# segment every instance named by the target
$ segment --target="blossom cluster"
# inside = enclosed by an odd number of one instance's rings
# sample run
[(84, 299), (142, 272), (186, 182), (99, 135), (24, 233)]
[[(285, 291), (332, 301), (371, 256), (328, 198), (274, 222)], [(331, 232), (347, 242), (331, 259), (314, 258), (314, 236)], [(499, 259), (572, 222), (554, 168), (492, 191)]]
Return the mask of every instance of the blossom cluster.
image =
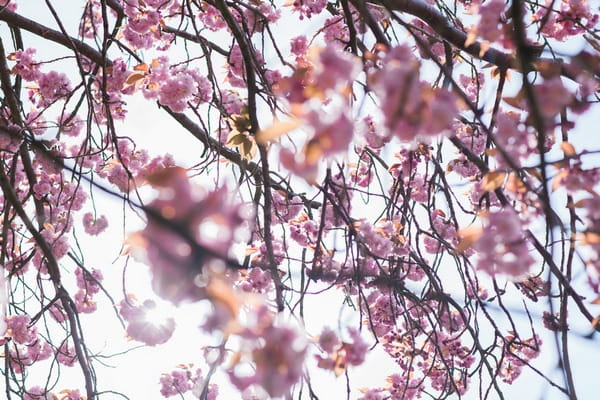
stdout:
[(131, 339), (139, 341), (151, 346), (162, 344), (170, 339), (175, 329), (175, 321), (172, 317), (164, 318), (160, 314), (156, 315), (154, 313), (158, 305), (152, 300), (146, 300), (139, 305), (132, 297), (121, 301), (119, 312), (127, 323), (127, 334)]
[[(0, 107), (1, 259), (9, 289), (5, 332), (7, 389), (27, 400), (59, 398), (47, 388), (29, 386), (34, 364), (70, 367), (80, 364), (87, 381), (93, 381), (96, 350), (80, 337), (87, 316), (101, 306), (109, 271), (83, 266), (81, 234), (113, 240), (105, 233), (111, 220), (94, 191), (110, 192), (144, 219), (143, 228), (127, 237), (122, 255), (148, 263), (155, 295), (175, 305), (210, 306), (196, 333), (221, 340), (205, 358), (210, 372), (182, 364), (159, 377), (163, 398), (190, 396), (214, 399), (220, 394), (212, 374), (220, 367), (245, 399), (291, 396), (300, 381), (311, 382), (307, 359), (335, 377), (365, 362), (372, 342), (397, 364), (380, 386), (362, 390), (361, 400), (464, 396), (475, 380), (513, 383), (539, 354), (541, 341), (534, 330), (527, 335), (508, 311), (504, 315), (514, 330), (504, 334), (489, 305), (505, 307), (513, 293), (524, 297), (524, 311), (544, 295), (562, 307), (529, 319), (566, 336), (576, 326), (563, 306), (574, 300), (585, 319), (597, 326), (574, 273), (585, 268), (591, 290), (600, 293), (600, 169), (591, 166), (595, 153), (575, 138), (576, 118), (593, 107), (598, 86), (598, 46), (594, 39), (600, 17), (593, 4), (584, 0), (548, 0), (521, 7), (526, 30), (519, 33), (516, 8), (502, 0), (458, 0), (453, 13), (435, 1), (357, 2), (318, 0), (262, 1), (88, 0), (76, 25), (63, 24), (58, 4), (47, 4), (60, 30), (17, 14), (17, 1), (0, 0), (0, 17), (14, 40), (5, 40), (7, 68), (0, 68), (3, 101)], [(171, 117), (205, 147), (196, 160), (178, 160), (167, 154), (154, 157), (137, 143), (138, 132), (126, 123), (140, 100)], [(150, 346), (161, 345), (172, 339), (176, 324), (156, 299), (139, 300), (130, 294), (116, 306), (128, 339)], [(337, 289), (345, 307), (361, 315), (356, 326), (342, 323), (336, 331), (326, 326), (309, 346), (304, 333), (285, 319), (286, 313), (309, 322), (308, 297)], [(28, 47), (29, 35), (43, 37), (68, 50), (51, 59)], [(579, 37), (586, 41), (586, 49), (553, 59), (555, 42)], [(61, 400), (80, 400), (86, 397), (76, 389), (60, 391)], [(545, 229), (556, 241), (543, 242), (534, 236)], [(491, 326), (494, 343), (487, 347), (484, 337)], [(522, 73), (519, 80), (511, 79), (512, 70)], [(174, 128), (167, 140), (179, 140)], [(566, 373), (570, 358), (562, 356)]]
[(532, 256), (527, 242), (524, 235), (524, 229), (518, 216), (513, 210), (507, 209), (500, 209), (502, 210), (493, 211), (488, 215), (487, 222), (480, 236), (474, 245), (477, 255), (477, 268), (493, 276), (498, 273), (507, 275), (515, 278), (519, 278), (526, 275), (535, 262), (535, 260)]
[(243, 229), (242, 225), (246, 220), (245, 210), (242, 204), (233, 202), (227, 189), (223, 187), (215, 191), (203, 193), (202, 189), (191, 184), (184, 169), (176, 167), (161, 170), (148, 176), (149, 181), (159, 192), (159, 196), (147, 206), (148, 224), (139, 234), (146, 258), (152, 270), (154, 291), (160, 296), (176, 304), (186, 300), (196, 301), (205, 298), (205, 291), (199, 280), (202, 273), (207, 270), (213, 261), (224, 262), (228, 259), (230, 248)]
[[(195, 396), (200, 397), (205, 389), (204, 386), (206, 384), (202, 374), (202, 370), (198, 368), (194, 371), (192, 371), (192, 365), (180, 365), (178, 368), (168, 373), (164, 373), (160, 379), (160, 383), (161, 387), (160, 392), (165, 398), (176, 396), (182, 396), (186, 393), (191, 391)], [(208, 384), (206, 391), (205, 398), (208, 400), (216, 400), (219, 392), (217, 384)]]

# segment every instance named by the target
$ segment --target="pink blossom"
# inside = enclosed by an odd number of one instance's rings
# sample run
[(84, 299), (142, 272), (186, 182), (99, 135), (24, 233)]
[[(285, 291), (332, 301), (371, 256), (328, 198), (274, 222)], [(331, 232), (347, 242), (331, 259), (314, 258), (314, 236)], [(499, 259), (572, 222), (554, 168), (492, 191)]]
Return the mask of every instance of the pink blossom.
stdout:
[(543, 82), (534, 86), (534, 88), (537, 98), (544, 100), (537, 103), (543, 116), (547, 118), (553, 118), (563, 110), (572, 100), (573, 96), (571, 92), (564, 87), (560, 78), (556, 77), (557, 78), (547, 79)]
[(74, 348), (65, 341), (57, 350), (56, 355), (56, 360), (61, 364), (70, 367), (74, 365), (77, 361), (77, 356), (75, 352)]
[(39, 361), (45, 360), (49, 358), (55, 354), (52, 348), (49, 343), (39, 337), (34, 343), (27, 345), (27, 356), (32, 363)]
[(141, 305), (137, 305), (132, 298), (127, 301), (123, 300), (120, 304), (120, 313), (128, 323), (127, 328), (127, 334), (131, 339), (139, 341), (151, 346), (155, 346), (164, 343), (170, 339), (175, 329), (175, 322), (173, 318), (168, 318), (161, 320), (155, 320), (153, 312), (156, 308), (156, 303), (151, 300), (145, 300)]
[(163, 374), (160, 379), (161, 388), (160, 392), (164, 397), (168, 397), (182, 395), (192, 389), (192, 372), (188, 368), (184, 369), (176, 369), (169, 373)]
[(318, 227), (316, 223), (312, 220), (307, 219), (300, 221), (291, 223), (289, 227), (290, 229), (290, 237), (295, 241), (302, 246), (307, 246), (315, 243), (318, 235)]
[(381, 108), (385, 121), (386, 126), (392, 134), (397, 135), (401, 140), (408, 141), (440, 134), (450, 128), (455, 116), (458, 112), (455, 95), (447, 91), (433, 88), (427, 83), (420, 80), (419, 65), (407, 46), (397, 46), (389, 51), (383, 61), (384, 67), (372, 75), (374, 87), (381, 101)]
[(308, 44), (306, 36), (302, 35), (292, 38), (292, 39), (290, 43), (290, 50), (296, 57), (300, 57), (304, 55), (306, 52), (308, 48)]
[(301, 14), (301, 19), (304, 17), (310, 18), (314, 15), (320, 14), (326, 7), (328, 3), (328, 0), (294, 0), (292, 5), (295, 11)]
[(227, 24), (220, 13), (217, 8), (204, 2), (202, 12), (198, 12), (198, 19), (203, 23), (205, 27), (212, 31), (217, 31), (226, 28)]
[[(579, 0), (563, 0), (559, 2), (553, 2), (549, 0), (545, 2), (546, 7), (540, 7), (533, 17), (535, 21), (540, 21), (544, 23), (540, 31), (545, 35), (560, 41), (564, 41), (570, 37), (583, 33), (587, 29), (593, 29), (596, 25), (600, 17), (598, 13), (592, 13), (587, 2)], [(557, 4), (560, 4), (560, 10), (553, 8), (549, 8), (552, 4), (555, 8)]]
[(296, 195), (288, 199), (285, 194), (279, 191), (272, 191), (273, 211), (273, 215), (274, 219), (284, 222), (288, 222), (298, 216), (304, 207), (304, 203), (300, 197)]
[(312, 183), (316, 178), (318, 171), (318, 167), (317, 160), (307, 160), (306, 158), (300, 157), (295, 153), (286, 148), (281, 148), (279, 155), (279, 160), (282, 166), (296, 175), (302, 177)]
[(83, 215), (83, 219), (84, 229), (87, 234), (96, 236), (105, 230), (108, 225), (108, 219), (103, 215), (98, 218), (94, 219), (93, 213), (89, 212)]
[(177, 112), (181, 112), (185, 110), (187, 103), (195, 93), (194, 80), (189, 74), (179, 73), (162, 85), (159, 94), (159, 102)]
[(38, 386), (34, 386), (24, 391), (23, 395), (22, 400), (57, 400), (57, 397), (53, 394), (44, 390), (44, 389)]
[(313, 112), (308, 115), (307, 120), (308, 124), (314, 129), (315, 133), (306, 146), (305, 152), (306, 156), (309, 161), (316, 162), (313, 158), (326, 157), (333, 154), (347, 151), (349, 145), (354, 135), (354, 126), (351, 120), (344, 113), (340, 113), (336, 116), (326, 116), (320, 113)]
[(258, 384), (273, 397), (284, 396), (303, 374), (303, 363), (306, 353), (306, 348), (295, 329), (288, 327), (274, 325), (270, 312), (263, 307), (257, 311), (257, 325), (247, 329), (240, 335), (247, 341), (255, 367), (254, 375), (247, 376), (239, 376), (234, 369), (229, 374), (232, 382), (241, 392), (253, 384)]
[(347, 26), (343, 17), (339, 16), (335, 16), (327, 19), (324, 23), (324, 39), (326, 43), (347, 43), (349, 40), (349, 31)]
[(29, 81), (36, 81), (40, 75), (39, 68), (39, 64), (36, 63), (33, 58), (36, 52), (36, 50), (32, 48), (28, 48), (24, 50), (18, 50), (10, 55), (9, 54), (9, 59), (17, 62), (13, 68), (13, 72), (18, 74), (22, 76), (24, 80)]
[(492, 276), (498, 273), (506, 274), (513, 277), (518, 277), (526, 274), (535, 261), (531, 255), (524, 237), (522, 224), (515, 212), (509, 209), (504, 209), (489, 213), (487, 224), (484, 228), (480, 238), (476, 242), (474, 246), (478, 255), (477, 268), (485, 271)]
[(361, 397), (356, 400), (383, 400), (385, 399), (387, 395), (384, 391), (383, 389), (364, 389), (362, 397)]
[(478, 36), (491, 42), (499, 40), (503, 33), (502, 28), (503, 23), (501, 14), (506, 6), (505, 2), (501, 0), (489, 0), (479, 7), (479, 13), (481, 17), (477, 31)]
[(76, 390), (67, 390), (62, 392), (67, 394), (67, 395), (60, 400), (86, 400), (86, 397), (81, 395), (79, 391), (80, 390), (74, 389)]
[(56, 71), (51, 71), (48, 73), (42, 73), (38, 76), (37, 80), (39, 88), (38, 87), (40, 98), (38, 105), (41, 107), (46, 107), (53, 103), (60, 98), (68, 95), (72, 91), (70, 81), (64, 73), (60, 73)]
[(268, 291), (272, 286), (272, 279), (271, 274), (268, 270), (264, 270), (259, 267), (251, 268), (246, 280), (240, 283), (240, 288), (245, 291), (249, 292), (264, 293)]
[(94, 268), (90, 272), (84, 271), (80, 268), (76, 268), (75, 272), (77, 285), (79, 288), (84, 290), (90, 295), (96, 294), (101, 290), (99, 285), (103, 279), (103, 275), (101, 271)]
[[(167, 168), (148, 178), (159, 191), (159, 197), (148, 205), (149, 209), (161, 217), (151, 214), (147, 226), (139, 233), (144, 241), (146, 256), (152, 269), (154, 290), (158, 295), (175, 303), (179, 303), (184, 300), (198, 300), (204, 298), (204, 292), (194, 279), (201, 273), (201, 267), (215, 258), (229, 258), (228, 252), (245, 219), (244, 207), (232, 200), (227, 189), (223, 187), (213, 192), (204, 193), (198, 188), (191, 185), (184, 170), (180, 168)], [(178, 226), (182, 233), (165, 225), (161, 218), (167, 219), (172, 224)]]
[(346, 86), (351, 85), (360, 68), (356, 58), (352, 55), (342, 50), (338, 45), (330, 43), (319, 54), (319, 61), (320, 69), (315, 75), (315, 82), (321, 90), (334, 88), (339, 84)]
[(324, 328), (319, 337), (319, 344), (323, 351), (328, 353), (332, 353), (336, 347), (341, 343), (335, 332), (328, 327), (324, 327)]
[(352, 328), (348, 329), (351, 340), (350, 342), (340, 342), (336, 335), (329, 328), (325, 328), (322, 333), (319, 341), (320, 347), (328, 354), (325, 356), (317, 355), (318, 365), (321, 368), (333, 370), (337, 374), (346, 369), (349, 365), (356, 366), (364, 362), (368, 346), (366, 342), (362, 339), (358, 330)]
[(97, 304), (93, 299), (93, 295), (85, 291), (80, 289), (76, 293), (74, 297), (74, 301), (76, 306), (77, 311), (80, 313), (94, 313), (97, 309)]
[(31, 319), (27, 314), (23, 314), (7, 316), (6, 320), (8, 333), (16, 343), (21, 344), (29, 344), (36, 340), (37, 336), (37, 329), (30, 325)]
[(506, 338), (506, 342), (504, 348), (504, 356), (502, 364), (499, 370), (499, 375), (503, 381), (510, 384), (522, 373), (522, 370), (530, 361), (538, 356), (540, 352), (542, 341), (535, 333), (534, 336), (528, 339), (522, 340), (510, 335)]

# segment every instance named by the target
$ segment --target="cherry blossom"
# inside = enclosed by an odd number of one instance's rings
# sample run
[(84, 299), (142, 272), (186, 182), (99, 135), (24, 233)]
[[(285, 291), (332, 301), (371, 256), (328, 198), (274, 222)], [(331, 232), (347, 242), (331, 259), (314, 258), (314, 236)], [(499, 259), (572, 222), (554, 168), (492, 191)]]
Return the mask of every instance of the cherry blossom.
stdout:
[[(162, 366), (150, 379), (164, 398), (201, 398), (236, 397), (251, 399), (318, 397), (374, 400), (470, 397), (511, 398), (517, 378), (526, 377), (570, 398), (591, 396), (574, 360), (579, 345), (594, 349), (600, 288), (600, 169), (593, 134), (599, 77), (598, 8), (585, 0), (540, 1), (460, 0), (453, 5), (417, 0), (369, 2), (314, 0), (267, 1), (89, 0), (75, 14), (66, 2), (43, 2), (42, 8), (24, 1), (0, 0), (0, 163), (0, 307), (6, 393), (24, 399), (94, 400), (108, 393), (136, 399), (139, 386), (105, 381), (105, 364), (121, 368), (120, 360), (135, 361), (137, 345), (150, 355), (168, 349), (181, 362)], [(358, 387), (355, 374), (382, 360), (391, 361), (371, 387)], [(109, 343), (96, 340), (97, 323), (118, 337)], [(147, 375), (163, 358), (151, 356), (136, 369)], [(548, 359), (558, 359), (558, 375), (544, 366)], [(175, 326), (187, 340), (175, 344)], [(323, 387), (318, 376), (328, 376), (332, 384)], [(541, 344), (554, 335), (559, 346)], [(176, 320), (188, 308), (187, 321)]]

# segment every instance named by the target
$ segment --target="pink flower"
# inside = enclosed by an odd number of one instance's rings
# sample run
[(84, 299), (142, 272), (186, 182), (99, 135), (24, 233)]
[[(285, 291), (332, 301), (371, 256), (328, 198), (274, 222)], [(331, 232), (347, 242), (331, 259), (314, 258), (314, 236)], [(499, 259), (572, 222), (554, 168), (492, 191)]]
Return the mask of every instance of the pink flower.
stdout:
[[(185, 300), (195, 301), (205, 298), (204, 289), (199, 286), (196, 279), (202, 271), (202, 267), (216, 258), (227, 259), (237, 233), (242, 229), (242, 225), (246, 219), (245, 210), (242, 205), (233, 201), (227, 189), (223, 187), (213, 192), (203, 193), (200, 189), (191, 185), (184, 170), (180, 168), (166, 168), (148, 177), (149, 181), (159, 190), (159, 197), (148, 205), (150, 212), (147, 226), (139, 234), (141, 245), (144, 249), (153, 274), (153, 288), (158, 295), (177, 304)], [(170, 223), (165, 224), (164, 219)]]
[(93, 299), (93, 295), (88, 293), (84, 290), (80, 290), (74, 295), (74, 300), (76, 308), (79, 313), (94, 313), (97, 309), (97, 304)]
[(381, 110), (385, 119), (385, 124), (391, 133), (397, 135), (402, 141), (411, 141), (440, 134), (449, 129), (458, 111), (454, 94), (445, 90), (432, 88), (429, 83), (420, 80), (419, 64), (407, 46), (403, 45), (390, 49), (383, 61), (383, 68), (372, 74), (373, 86), (381, 102)]
[(315, 76), (315, 81), (319, 88), (323, 90), (335, 88), (339, 84), (345, 86), (350, 86), (360, 69), (357, 59), (352, 55), (344, 51), (339, 45), (329, 43), (319, 54), (320, 69)]
[(39, 337), (33, 344), (27, 345), (27, 356), (32, 363), (39, 361), (45, 360), (49, 358), (55, 354), (52, 348), (49, 343)]
[(74, 389), (76, 390), (68, 390), (62, 391), (62, 393), (66, 393), (66, 397), (65, 395), (61, 400), (86, 400), (86, 397), (82, 396), (79, 391), (80, 390)]
[(120, 313), (128, 323), (127, 329), (127, 333), (130, 338), (144, 343), (150, 346), (153, 346), (164, 343), (170, 339), (175, 329), (175, 322), (173, 318), (163, 318), (153, 313), (156, 308), (156, 303), (151, 300), (146, 300), (141, 305), (137, 305), (132, 298), (128, 301), (124, 300), (120, 302)]
[(57, 400), (58, 398), (53, 394), (44, 390), (44, 389), (38, 386), (34, 386), (24, 391), (22, 400)]
[(223, 29), (227, 27), (227, 23), (226, 23), (218, 9), (213, 6), (206, 3), (202, 3), (203, 7), (202, 11), (198, 13), (198, 19), (203, 23), (205, 27), (214, 32)]
[(547, 79), (543, 82), (534, 86), (534, 90), (538, 99), (543, 99), (537, 103), (543, 116), (546, 118), (552, 119), (564, 109), (564, 107), (571, 103), (573, 96), (571, 92), (563, 85), (559, 76), (551, 79)]
[(328, 0), (294, 0), (292, 4), (294, 11), (301, 13), (301, 19), (305, 16), (310, 19), (313, 15), (319, 14), (325, 9), (328, 3)]
[(510, 384), (522, 373), (522, 370), (530, 361), (538, 356), (540, 352), (542, 341), (535, 333), (534, 336), (528, 339), (521, 340), (511, 335), (505, 338), (506, 342), (504, 348), (504, 356), (502, 364), (499, 370), (499, 375), (503, 381)]
[(37, 336), (37, 328), (30, 326), (31, 320), (30, 315), (22, 314), (17, 315), (12, 315), (7, 317), (6, 320), (7, 325), (8, 335), (11, 336), (15, 343), (22, 344), (29, 344), (36, 340)]
[(261, 269), (260, 267), (254, 267), (249, 272), (246, 280), (240, 283), (240, 288), (247, 292), (266, 293), (272, 286), (272, 279), (270, 271)]
[(83, 215), (83, 223), (85, 231), (87, 234), (96, 236), (104, 231), (108, 225), (107, 218), (103, 215), (96, 219), (94, 218), (93, 213), (89, 212)]
[(38, 89), (41, 98), (37, 104), (41, 107), (46, 107), (50, 105), (60, 98), (68, 95), (72, 91), (70, 81), (64, 73), (60, 73), (56, 71), (51, 71), (48, 73), (41, 73), (37, 79), (39, 88)]
[(478, 36), (490, 42), (494, 42), (499, 40), (503, 33), (502, 29), (503, 23), (501, 14), (506, 6), (505, 2), (501, 0), (489, 0), (479, 7), (479, 14), (481, 17), (477, 31)]
[[(163, 374), (160, 379), (161, 388), (160, 393), (165, 397), (181, 395), (191, 390), (193, 386), (192, 381), (192, 372), (187, 368), (182, 368), (171, 371), (173, 372)], [(198, 370), (198, 375), (200, 371)]]
[(363, 363), (368, 349), (368, 345), (362, 338), (359, 331), (352, 328), (348, 329), (351, 338), (350, 342), (340, 342), (336, 335), (329, 328), (325, 328), (319, 340), (320, 347), (328, 354), (325, 356), (317, 355), (318, 367), (331, 370), (337, 375), (341, 374), (349, 365), (356, 366)]
[(77, 268), (75, 271), (77, 286), (81, 289), (86, 291), (90, 295), (97, 294), (100, 290), (99, 282), (102, 282), (103, 278), (102, 272), (99, 270), (94, 268), (91, 272), (84, 271), (80, 268)]
[(255, 367), (254, 375), (247, 376), (241, 376), (236, 373), (235, 369), (229, 372), (231, 382), (241, 391), (255, 384), (259, 385), (273, 397), (282, 396), (289, 392), (290, 388), (299, 380), (303, 373), (303, 364), (306, 353), (306, 348), (295, 329), (289, 327), (273, 325), (273, 316), (265, 307), (261, 307), (256, 313), (257, 325), (245, 330), (241, 335), (247, 342)]
[[(18, 50), (8, 56), (9, 60), (14, 60), (18, 63), (13, 67), (13, 72), (22, 76), (24, 80), (29, 81), (33, 81), (37, 80), (40, 75), (39, 68), (39, 64), (34, 61), (33, 57), (37, 51), (32, 48), (28, 48), (24, 50)], [(16, 7), (17, 6), (13, 4)]]
[(328, 353), (332, 353), (337, 346), (338, 346), (340, 342), (335, 332), (328, 327), (325, 327), (319, 337), (319, 344), (323, 351)]
[(302, 35), (292, 38), (292, 39), (290, 43), (291, 48), (290, 49), (291, 53), (299, 57), (303, 56), (306, 52), (308, 48), (308, 44), (306, 36)]
[(531, 255), (523, 234), (523, 228), (520, 220), (516, 213), (510, 209), (503, 209), (489, 213), (487, 224), (478, 240), (475, 242), (474, 247), (478, 255), (477, 268), (485, 271), (492, 276), (498, 273), (506, 274), (513, 277), (519, 277), (526, 274), (535, 261)]
[(74, 348), (65, 341), (59, 348), (56, 353), (56, 360), (61, 364), (70, 367), (74, 365), (77, 361), (77, 356), (75, 352)]

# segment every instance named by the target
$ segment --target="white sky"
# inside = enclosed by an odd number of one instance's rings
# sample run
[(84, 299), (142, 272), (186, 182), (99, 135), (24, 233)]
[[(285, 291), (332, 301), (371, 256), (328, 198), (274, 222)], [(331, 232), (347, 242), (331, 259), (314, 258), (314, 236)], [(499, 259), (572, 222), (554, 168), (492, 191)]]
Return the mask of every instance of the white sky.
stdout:
[[(205, 304), (185, 306), (173, 311), (178, 327), (172, 340), (166, 344), (151, 348), (141, 348), (124, 355), (105, 360), (112, 368), (104, 368), (97, 364), (99, 388), (125, 392), (131, 399), (159, 400), (163, 398), (159, 392), (158, 380), (162, 372), (169, 372), (179, 363), (200, 363), (202, 346), (218, 344), (214, 338), (202, 336), (197, 328), (207, 311)], [(126, 123), (118, 128), (135, 139), (140, 148), (148, 148), (153, 155), (168, 151), (183, 163), (193, 163), (202, 151), (200, 144), (161, 111), (155, 110), (155, 104), (142, 102), (139, 95), (128, 103), (129, 114)], [(79, 237), (89, 267), (101, 268), (105, 276), (105, 283), (117, 301), (121, 301), (122, 259), (116, 259), (125, 236), (143, 226), (131, 216), (127, 216), (127, 231), (123, 232), (121, 222), (122, 203), (96, 192), (96, 203), (99, 214), (108, 214), (112, 223), (108, 230), (97, 238)], [(100, 303), (98, 313), (81, 317), (87, 341), (92, 351), (119, 352), (137, 345), (126, 341), (112, 311), (102, 306), (103, 297), (100, 293), (97, 298)], [(600, 358), (599, 340), (591, 341), (571, 335), (571, 343), (573, 368), (580, 400), (597, 398), (597, 363)], [(356, 315), (341, 307), (342, 297), (334, 293), (306, 298), (307, 332), (317, 336), (323, 324), (337, 325), (338, 314), (343, 324), (356, 322)], [(349, 370), (353, 391), (350, 398), (355, 399), (359, 394), (355, 388), (384, 386), (384, 377), (399, 370), (381, 351), (374, 351), (363, 366)], [(546, 392), (546, 384), (527, 370), (507, 392), (507, 399), (525, 396), (529, 399), (562, 399), (554, 390)], [(600, 120), (600, 111), (587, 114), (578, 120), (578, 127), (571, 140), (577, 149), (600, 149), (600, 141), (596, 130)], [(129, 292), (135, 292), (140, 300), (154, 296), (149, 286), (148, 267), (130, 261), (126, 277)], [(336, 379), (329, 373), (317, 372), (312, 383), (321, 399), (342, 399), (346, 384), (343, 376)], [(545, 344), (541, 355), (533, 364), (560, 382), (559, 371), (555, 368), (556, 358), (552, 350), (553, 340), (549, 332), (540, 328), (538, 332)], [(84, 388), (70, 385), (82, 382), (78, 368), (61, 368), (61, 388)], [(40, 0), (20, 1), (19, 11), (35, 20), (41, 16), (39, 8), (44, 2)], [(238, 398), (233, 391), (227, 389), (227, 381), (222, 374), (217, 374), (214, 381), (221, 384), (221, 399), (233, 400)], [(64, 17), (79, 13), (80, 9), (73, 9), (74, 2), (53, 2), (65, 12)], [(41, 59), (53, 52), (52, 47), (37, 47)], [(465, 398), (478, 399), (477, 391), (474, 386)], [(589, 328), (579, 321), (576, 331), (586, 333)], [(284, 29), (283, 36), (292, 36), (300, 32)], [(565, 44), (565, 52), (570, 50), (579, 43)], [(528, 323), (524, 316), (515, 316), (519, 323)], [(36, 375), (35, 370), (28, 381), (33, 385)], [(4, 391), (4, 381), (0, 379), (0, 393)], [(591, 310), (600, 314), (600, 308), (596, 307)], [(6, 30), (0, 29), (4, 39)], [(28, 44), (36, 44), (26, 37)], [(118, 398), (108, 394), (107, 399)], [(200, 364), (205, 372), (209, 369)]]

